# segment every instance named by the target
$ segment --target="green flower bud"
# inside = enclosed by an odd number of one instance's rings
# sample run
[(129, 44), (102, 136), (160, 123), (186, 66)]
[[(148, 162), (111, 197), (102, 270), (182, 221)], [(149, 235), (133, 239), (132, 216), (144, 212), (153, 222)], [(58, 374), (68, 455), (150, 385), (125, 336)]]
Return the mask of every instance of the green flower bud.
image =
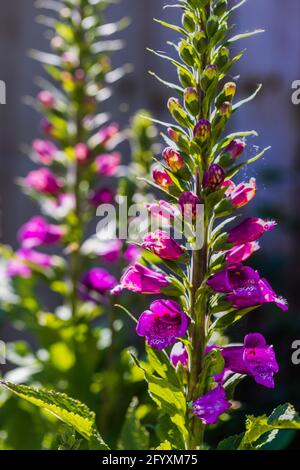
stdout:
[(175, 121), (179, 123), (181, 125), (186, 126), (190, 124), (190, 120), (189, 117), (184, 109), (178, 99), (171, 97), (168, 101), (167, 105), (170, 112)]
[(202, 8), (206, 6), (210, 3), (211, 0), (187, 0), (188, 5), (196, 9), (197, 8)]
[(227, 10), (227, 4), (228, 4), (227, 0), (219, 0), (215, 6), (214, 9), (214, 15), (217, 15), (215, 16), (220, 17), (224, 15), (224, 14)]
[(208, 43), (205, 32), (203, 31), (197, 31), (193, 36), (193, 44), (198, 53), (203, 53), (206, 51), (208, 44)]
[(185, 68), (181, 67), (180, 66), (177, 70), (178, 76), (179, 79), (181, 84), (186, 88), (187, 87), (194, 86), (195, 84), (194, 78), (192, 74), (193, 73), (188, 72)]
[(185, 89), (184, 94), (185, 107), (193, 116), (197, 116), (199, 114), (200, 106), (200, 101), (199, 94), (196, 88), (190, 87), (189, 87)]
[(215, 61), (215, 63), (219, 69), (220, 70), (222, 70), (224, 66), (228, 63), (230, 55), (229, 49), (224, 47), (222, 47), (219, 52), (217, 57)]
[(231, 115), (232, 111), (232, 103), (228, 101), (224, 101), (219, 109), (220, 115), (224, 117), (225, 119), (229, 119)]
[(203, 73), (203, 75), (201, 79), (201, 86), (204, 91), (206, 91), (209, 86), (212, 82), (214, 80), (218, 77), (218, 69), (216, 65), (209, 64), (205, 69)]
[(225, 84), (223, 89), (224, 91), (225, 96), (228, 97), (233, 98), (235, 96), (236, 92), (236, 84), (233, 82), (229, 82)]
[(196, 23), (193, 14), (190, 12), (188, 11), (184, 13), (182, 17), (182, 24), (186, 31), (187, 31), (190, 33), (191, 33), (195, 32), (196, 28)]
[(187, 42), (188, 41), (183, 40), (179, 43), (179, 53), (180, 57), (186, 65), (191, 66), (193, 66), (195, 62), (196, 59), (193, 47)]
[(212, 16), (208, 19), (206, 28), (207, 30), (207, 34), (209, 38), (212, 38), (218, 30), (219, 24), (218, 18), (216, 16)]

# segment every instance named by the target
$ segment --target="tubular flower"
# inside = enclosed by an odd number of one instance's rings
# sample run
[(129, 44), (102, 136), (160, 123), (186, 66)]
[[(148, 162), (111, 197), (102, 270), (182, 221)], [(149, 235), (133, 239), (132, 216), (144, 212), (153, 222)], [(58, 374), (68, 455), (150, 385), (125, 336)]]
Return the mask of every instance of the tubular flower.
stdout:
[(39, 161), (45, 165), (50, 165), (53, 161), (55, 157), (55, 155), (58, 151), (58, 148), (50, 141), (38, 139), (37, 139), (33, 141), (32, 146), (33, 150), (38, 157)]
[(62, 238), (64, 234), (64, 230), (59, 226), (48, 223), (43, 217), (38, 216), (32, 218), (25, 224), (21, 228), (18, 235), (19, 240), (24, 248), (32, 248), (41, 245), (52, 245), (58, 243)]
[(26, 177), (24, 181), (26, 187), (34, 190), (38, 192), (50, 194), (55, 195), (62, 189), (62, 184), (50, 170), (46, 168), (41, 168), (30, 172)]
[(149, 347), (157, 349), (162, 349), (175, 343), (177, 339), (185, 335), (190, 322), (189, 318), (182, 310), (180, 306), (177, 302), (170, 300), (155, 300), (150, 306), (150, 310), (143, 312), (139, 319), (137, 327), (137, 335), (146, 337)]
[(259, 250), (261, 248), (260, 247), (259, 243), (255, 241), (256, 242), (252, 242), (240, 245), (235, 246), (231, 249), (225, 252), (225, 259), (227, 264), (238, 264), (250, 258), (252, 254)]
[(211, 424), (215, 424), (220, 416), (231, 407), (231, 403), (227, 399), (225, 391), (222, 385), (218, 385), (217, 387), (209, 392), (203, 396), (195, 400), (192, 405), (192, 409), (195, 416), (201, 420), (205, 425)]
[(266, 232), (274, 229), (277, 224), (273, 221), (265, 221), (259, 218), (247, 218), (243, 222), (233, 229), (229, 230), (228, 235), (228, 242), (237, 245), (241, 245), (247, 243), (253, 242), (257, 240)]
[(103, 296), (107, 294), (116, 286), (117, 282), (115, 278), (109, 273), (105, 269), (99, 268), (92, 268), (82, 277), (79, 288), (79, 292), (82, 299), (88, 301), (97, 302), (99, 295)]
[(161, 293), (161, 288), (169, 286), (169, 282), (164, 274), (159, 273), (152, 270), (143, 265), (136, 263), (136, 264), (127, 268), (120, 281), (120, 285), (116, 287), (113, 291), (113, 293), (118, 293), (125, 289), (135, 292), (143, 294), (157, 294)]
[(169, 222), (174, 220), (174, 217), (177, 212), (176, 207), (166, 201), (162, 200), (160, 200), (160, 201), (152, 203), (146, 204), (146, 207), (153, 218), (157, 219), (162, 218), (168, 220)]
[(154, 232), (150, 233), (145, 236), (142, 245), (142, 247), (147, 249), (151, 251), (158, 256), (163, 259), (172, 260), (178, 260), (183, 253), (183, 250), (179, 244), (175, 240), (171, 238), (167, 232), (161, 230), (157, 230)]
[(179, 205), (181, 209), (181, 211), (185, 218), (192, 220), (196, 219), (197, 213), (197, 208), (200, 203), (201, 205), (201, 202), (199, 198), (194, 193), (190, 192), (185, 192), (180, 195), (179, 200)]
[(228, 346), (220, 349), (225, 362), (225, 368), (224, 372), (228, 371), (240, 374), (244, 374), (252, 376), (256, 383), (260, 384), (268, 388), (274, 388), (274, 374), (280, 370), (274, 353), (273, 346), (267, 345), (264, 337), (259, 332), (246, 335), (243, 346)]
[(233, 265), (216, 274), (209, 279), (207, 283), (214, 291), (221, 293), (226, 293), (225, 300), (229, 302), (234, 308), (239, 309), (258, 306), (261, 305), (274, 302), (280, 309), (284, 311), (288, 310), (288, 306), (286, 300), (278, 296), (271, 287), (266, 279), (261, 279), (258, 272), (249, 267), (240, 265)]
[(236, 208), (240, 208), (244, 206), (250, 202), (255, 197), (256, 193), (256, 180), (252, 177), (249, 182), (250, 183), (245, 183), (245, 182), (235, 185), (232, 181), (228, 180), (223, 183), (223, 187), (227, 187), (225, 194), (229, 200), (231, 205)]
[(155, 169), (154, 167), (152, 174), (154, 182), (158, 185), (163, 189), (167, 191), (168, 191), (170, 187), (174, 184), (170, 176), (164, 168), (160, 167), (156, 167)]
[(95, 162), (96, 164), (96, 170), (99, 175), (106, 176), (111, 177), (109, 176), (114, 176), (119, 168), (121, 160), (121, 154), (118, 152), (112, 152), (114, 153), (109, 153), (100, 155), (97, 157)]
[(40, 268), (51, 268), (54, 264), (54, 260), (52, 256), (29, 249), (22, 248), (16, 252), (16, 257), (9, 262), (7, 267), (6, 274), (9, 277), (22, 277), (26, 278), (31, 276), (34, 265)]
[(129, 263), (135, 263), (140, 259), (142, 251), (140, 248), (135, 245), (129, 245), (126, 249), (124, 253), (124, 259)]
[(182, 342), (178, 342), (176, 343), (175, 343), (171, 351), (170, 356), (170, 361), (175, 368), (176, 368), (179, 363), (184, 367), (188, 367), (189, 359), (188, 353), (186, 348), (184, 344)]

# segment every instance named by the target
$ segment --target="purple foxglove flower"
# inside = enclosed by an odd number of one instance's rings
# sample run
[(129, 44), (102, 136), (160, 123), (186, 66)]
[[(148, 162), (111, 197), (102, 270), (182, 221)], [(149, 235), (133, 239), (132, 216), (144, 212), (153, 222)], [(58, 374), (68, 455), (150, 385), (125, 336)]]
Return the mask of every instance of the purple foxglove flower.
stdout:
[(178, 151), (171, 147), (168, 147), (164, 149), (163, 153), (163, 157), (165, 161), (173, 172), (177, 172), (181, 170), (185, 165), (184, 161), (182, 156)]
[(43, 212), (50, 217), (57, 219), (64, 219), (75, 207), (75, 199), (73, 194), (67, 193), (61, 193), (54, 199), (47, 199), (43, 202), (42, 206), (43, 208)]
[(243, 141), (239, 139), (233, 139), (225, 149), (223, 153), (228, 154), (231, 159), (236, 160), (243, 152), (246, 146), (246, 143)]
[(185, 218), (192, 220), (196, 219), (197, 213), (197, 208), (201, 202), (197, 195), (191, 192), (185, 192), (180, 195), (179, 200), (179, 205), (181, 209), (181, 211)]
[(161, 230), (157, 230), (154, 232), (150, 233), (145, 236), (142, 245), (142, 247), (151, 251), (158, 256), (163, 259), (172, 260), (178, 260), (183, 253), (183, 250), (179, 244), (173, 239), (169, 236), (167, 232)]
[(225, 257), (227, 265), (228, 264), (237, 264), (241, 263), (251, 257), (251, 255), (260, 249), (260, 247), (259, 243), (255, 241), (256, 242), (252, 242), (241, 245), (234, 246), (233, 248), (225, 252), (226, 257)]
[(109, 240), (104, 242), (106, 243), (101, 244), (101, 248), (97, 251), (97, 255), (103, 258), (106, 262), (111, 263), (115, 262), (120, 258), (122, 247), (123, 245), (121, 240), (117, 239), (115, 240)]
[(164, 168), (160, 167), (157, 167), (153, 169), (152, 174), (153, 179), (155, 183), (165, 190), (168, 191), (170, 187), (174, 185), (173, 181), (170, 176)]
[(182, 342), (179, 342), (175, 343), (171, 351), (170, 356), (170, 361), (175, 368), (177, 367), (178, 363), (181, 363), (184, 368), (188, 367), (189, 359), (188, 353), (186, 348), (184, 344)]
[(241, 265), (234, 265), (230, 266), (214, 275), (206, 282), (215, 292), (224, 293), (229, 293), (245, 285), (249, 284), (254, 285), (258, 283), (260, 279), (259, 273), (253, 269), (249, 267)]
[(186, 334), (190, 321), (189, 317), (182, 311), (181, 307), (177, 302), (170, 300), (155, 300), (150, 306), (150, 310), (143, 312), (139, 319), (137, 327), (137, 334), (140, 336), (145, 336), (149, 347), (157, 349), (164, 349), (164, 348), (174, 344), (178, 338), (182, 337)]
[(124, 259), (129, 263), (135, 263), (140, 259), (142, 250), (138, 247), (135, 245), (129, 245), (125, 251), (124, 254)]
[(176, 207), (173, 205), (163, 200), (160, 200), (160, 201), (153, 203), (146, 204), (146, 207), (150, 213), (153, 217), (158, 219), (161, 218), (168, 220), (169, 222), (174, 220), (174, 217), (176, 213)]
[(33, 141), (32, 146), (33, 150), (36, 154), (38, 157), (40, 162), (46, 165), (51, 165), (55, 157), (55, 155), (58, 151), (58, 148), (50, 141), (43, 140), (39, 139), (37, 139)]
[(121, 154), (118, 152), (112, 152), (114, 153), (109, 153), (100, 155), (97, 157), (95, 162), (96, 166), (96, 170), (99, 175), (111, 177), (112, 176), (114, 176), (119, 168), (121, 160)]
[(277, 224), (273, 221), (265, 221), (261, 219), (257, 218), (248, 218), (236, 227), (228, 231), (228, 242), (232, 243), (235, 245), (240, 245), (258, 240), (264, 233), (270, 230), (273, 230)]
[(205, 425), (211, 424), (215, 424), (220, 416), (231, 407), (231, 403), (227, 399), (225, 391), (222, 385), (218, 385), (216, 388), (210, 391), (206, 394), (193, 402), (192, 408), (194, 415), (202, 421)]
[(46, 109), (50, 109), (54, 107), (55, 103), (55, 99), (51, 92), (50, 92), (46, 90), (43, 90), (37, 94), (37, 99), (42, 106)]
[(32, 248), (41, 245), (52, 245), (58, 243), (64, 235), (64, 230), (59, 226), (48, 223), (43, 217), (38, 216), (32, 218), (25, 224), (21, 228), (18, 235), (18, 238), (24, 248)]
[(102, 188), (92, 192), (89, 196), (89, 203), (92, 205), (97, 207), (102, 204), (112, 204), (114, 201), (115, 197), (115, 193), (112, 189), (108, 188)]
[(85, 163), (88, 161), (90, 154), (90, 150), (88, 146), (86, 144), (82, 143), (78, 143), (75, 147), (74, 149), (75, 157), (78, 163)]
[(224, 181), (225, 176), (225, 172), (221, 166), (216, 164), (212, 164), (204, 174), (203, 181), (203, 187), (212, 191), (216, 190), (221, 186)]
[(204, 142), (210, 137), (211, 133), (211, 124), (208, 120), (204, 119), (200, 119), (195, 126), (193, 131), (195, 139), (200, 141), (202, 143)]
[(253, 377), (256, 383), (263, 385), (268, 388), (274, 388), (274, 373), (278, 372), (279, 368), (274, 351), (272, 346), (267, 345), (264, 337), (259, 332), (246, 335), (243, 346), (228, 346), (220, 349), (225, 362), (225, 370), (236, 373), (249, 375)]
[(99, 145), (105, 146), (111, 139), (117, 135), (119, 131), (119, 127), (118, 124), (114, 123), (113, 123), (108, 126), (101, 129), (98, 133), (98, 139)]
[(29, 173), (24, 180), (25, 186), (38, 192), (50, 194), (55, 195), (62, 189), (62, 184), (50, 170), (46, 168), (40, 168)]
[(24, 278), (30, 278), (32, 274), (32, 271), (30, 267), (25, 264), (24, 263), (21, 259), (16, 258), (9, 261), (6, 268), (5, 274), (7, 278), (13, 278), (17, 277)]
[(101, 268), (92, 268), (83, 276), (80, 283), (79, 292), (82, 299), (88, 301), (97, 302), (99, 296), (104, 296), (110, 292), (117, 284), (116, 280), (110, 273), (105, 270)]
[(240, 208), (244, 206), (250, 202), (255, 197), (256, 193), (256, 181), (253, 177), (248, 184), (244, 182), (237, 185), (235, 185), (232, 181), (228, 180), (224, 182), (222, 186), (228, 188), (226, 192), (225, 191), (225, 196), (229, 199), (232, 206), (236, 208)]
[[(14, 277), (18, 277), (29, 278), (32, 274), (32, 265), (42, 268), (51, 268), (54, 264), (53, 257), (47, 254), (41, 253), (30, 249), (22, 248), (16, 252), (16, 258), (9, 261), (6, 272), (6, 275), (11, 278)], [(30, 266), (27, 264), (30, 263)]]
[(133, 266), (130, 266), (125, 272), (122, 277), (120, 281), (120, 285), (116, 288), (118, 293), (124, 289), (135, 292), (143, 294), (157, 294), (161, 293), (161, 288), (169, 286), (169, 282), (164, 274), (159, 273), (152, 270), (143, 265), (137, 263)]

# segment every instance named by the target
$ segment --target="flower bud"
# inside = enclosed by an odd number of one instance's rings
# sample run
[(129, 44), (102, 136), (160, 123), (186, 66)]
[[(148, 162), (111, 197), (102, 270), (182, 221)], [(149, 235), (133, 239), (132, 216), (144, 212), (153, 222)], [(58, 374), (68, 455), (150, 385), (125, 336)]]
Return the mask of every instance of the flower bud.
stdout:
[(170, 361), (175, 369), (179, 363), (184, 367), (188, 367), (189, 358), (187, 350), (184, 344), (180, 342), (177, 342), (173, 347), (170, 354)]
[(208, 120), (204, 119), (200, 119), (195, 126), (194, 129), (193, 133), (196, 140), (202, 143), (208, 140), (211, 135), (211, 124)]
[(189, 87), (185, 89), (184, 94), (185, 107), (193, 116), (197, 116), (199, 114), (200, 106), (200, 101), (199, 94), (196, 88), (190, 87)]
[(217, 17), (216, 16), (212, 16), (208, 19), (206, 29), (207, 27), (207, 34), (209, 38), (212, 38), (217, 31), (218, 31), (219, 25), (219, 21)]
[(165, 161), (173, 172), (175, 173), (179, 171), (185, 166), (183, 158), (181, 154), (177, 151), (171, 147), (168, 147), (164, 149), (163, 153), (163, 157)]
[(170, 98), (168, 101), (167, 105), (170, 112), (173, 118), (180, 124), (184, 126), (186, 126), (189, 121), (189, 119), (187, 113), (186, 113), (178, 99), (174, 98)]
[(203, 187), (212, 191), (216, 190), (221, 186), (224, 181), (225, 175), (225, 173), (223, 169), (220, 165), (216, 164), (212, 164), (204, 174), (203, 181)]
[(88, 160), (90, 153), (90, 151), (87, 145), (83, 143), (78, 143), (75, 147), (74, 149), (75, 157), (77, 161), (77, 162), (82, 163), (86, 162)]
[(46, 118), (42, 118), (42, 120), (40, 122), (40, 126), (43, 131), (46, 135), (52, 135), (53, 131), (54, 131), (54, 127), (52, 123), (47, 119)]
[(164, 168), (160, 167), (156, 167), (155, 169), (154, 167), (152, 174), (154, 182), (158, 185), (163, 189), (167, 191), (168, 191), (170, 187), (174, 184), (171, 178)]
[(190, 72), (186, 69), (182, 67), (178, 67), (177, 72), (180, 83), (184, 86), (182, 87), (187, 87), (194, 86), (195, 83), (194, 78), (191, 72)]
[(216, 65), (211, 64), (207, 66), (206, 67), (203, 73), (203, 76), (209, 80), (210, 81), (211, 81), (218, 76), (217, 75), (218, 70)]
[(198, 53), (203, 53), (206, 51), (208, 44), (208, 43), (205, 32), (201, 30), (201, 31), (196, 32), (193, 36), (193, 44)]
[(220, 17), (224, 15), (224, 14), (227, 10), (227, 0), (219, 0), (215, 6), (214, 9), (214, 14), (218, 17)]
[(200, 198), (199, 200), (198, 196), (191, 192), (185, 192), (180, 195), (178, 202), (182, 213), (184, 217), (191, 220), (195, 220), (195, 219), (197, 215), (197, 208), (201, 203)]
[(188, 11), (187, 11), (183, 14), (182, 19), (182, 24), (185, 29), (190, 33), (193, 33), (196, 29), (196, 25), (194, 17), (192, 13)]
[(233, 98), (235, 96), (236, 92), (236, 84), (233, 82), (229, 82), (225, 84), (223, 90), (226, 97)]
[(37, 94), (37, 99), (42, 106), (46, 109), (50, 109), (54, 107), (55, 103), (55, 99), (53, 95), (49, 91), (45, 90), (42, 91)]
[(195, 54), (193, 48), (187, 41), (183, 40), (179, 43), (179, 53), (180, 57), (186, 65), (191, 66), (193, 66), (195, 62)]
[(225, 119), (229, 119), (231, 115), (232, 111), (232, 103), (228, 101), (224, 101), (226, 102), (223, 102), (219, 109), (220, 115), (224, 117)]
[(176, 143), (179, 149), (186, 152), (190, 152), (189, 151), (190, 144), (188, 138), (182, 133), (172, 128), (168, 128), (167, 131), (169, 137), (172, 141)]
[(214, 62), (217, 66), (219, 70), (223, 70), (221, 69), (228, 63), (230, 55), (230, 52), (228, 48), (224, 47), (222, 47), (218, 53), (218, 55)]

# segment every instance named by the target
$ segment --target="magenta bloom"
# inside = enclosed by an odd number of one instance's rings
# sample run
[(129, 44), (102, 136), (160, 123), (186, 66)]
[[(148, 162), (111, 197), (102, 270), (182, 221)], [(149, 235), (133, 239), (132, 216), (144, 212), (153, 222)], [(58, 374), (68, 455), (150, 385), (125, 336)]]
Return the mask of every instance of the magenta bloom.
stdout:
[(110, 140), (117, 135), (119, 131), (119, 127), (118, 124), (114, 123), (113, 123), (108, 126), (103, 128), (98, 132), (98, 136), (99, 144), (104, 146), (105, 145), (107, 144), (109, 140)]
[(97, 207), (102, 204), (110, 204), (114, 202), (115, 195), (114, 191), (109, 188), (102, 188), (92, 192), (89, 197), (89, 201), (92, 205)]
[(150, 233), (145, 236), (142, 245), (142, 247), (151, 251), (158, 256), (163, 259), (172, 260), (178, 260), (183, 253), (183, 250), (179, 244), (173, 239), (169, 236), (167, 232), (161, 230), (157, 230), (154, 232)]
[(118, 152), (115, 152), (111, 153), (103, 154), (97, 157), (95, 162), (96, 164), (96, 170), (99, 175), (106, 176), (110, 177), (111, 176), (115, 175), (120, 165), (121, 159), (121, 154)]
[(224, 153), (228, 154), (230, 158), (234, 160), (238, 158), (243, 152), (246, 146), (246, 143), (243, 141), (239, 139), (236, 139), (232, 140), (226, 148), (225, 147)]
[(258, 333), (252, 333), (245, 337), (243, 346), (230, 346), (222, 348), (221, 352), (225, 361), (225, 370), (241, 374), (251, 375), (257, 383), (263, 385), (268, 388), (274, 388), (274, 373), (278, 372), (279, 368), (272, 345), (268, 346), (264, 337)]
[(92, 268), (82, 277), (79, 289), (80, 294), (82, 299), (90, 301), (97, 302), (99, 295), (103, 296), (107, 294), (116, 286), (117, 282), (115, 278), (111, 274), (105, 270), (101, 268)]
[(187, 331), (190, 321), (189, 317), (183, 312), (180, 306), (177, 302), (170, 300), (155, 300), (150, 306), (150, 310), (143, 312), (139, 319), (137, 327), (137, 334), (140, 336), (145, 336), (149, 347), (157, 349), (162, 349), (175, 343), (177, 339), (185, 335)]
[(161, 167), (157, 167), (153, 169), (152, 176), (155, 183), (165, 190), (168, 191), (170, 187), (174, 184), (172, 179), (165, 169)]
[(5, 275), (6, 273), (6, 277), (11, 278), (19, 277), (24, 278), (30, 278), (32, 274), (32, 271), (30, 267), (25, 264), (24, 263), (21, 259), (16, 258), (9, 261), (7, 265)]
[(225, 172), (221, 166), (216, 164), (212, 164), (204, 174), (203, 181), (203, 187), (212, 191), (216, 190), (221, 186), (224, 181), (225, 176)]
[(53, 131), (54, 131), (54, 127), (52, 123), (47, 119), (46, 118), (42, 118), (40, 122), (40, 126), (43, 131), (46, 135), (52, 135)]
[(185, 218), (189, 219), (190, 220), (194, 220), (197, 214), (197, 210), (198, 206), (201, 202), (199, 198), (194, 193), (190, 192), (185, 192), (180, 195), (179, 200), (179, 205), (181, 209), (181, 211)]
[(74, 151), (76, 160), (80, 163), (85, 163), (89, 158), (90, 154), (90, 150), (88, 146), (86, 144), (82, 143), (79, 143), (75, 146)]
[[(159, 273), (152, 270), (143, 265), (137, 263), (133, 266), (130, 266), (125, 272), (122, 277), (120, 281), (120, 285), (116, 288), (118, 293), (125, 289), (135, 292), (143, 294), (158, 294), (161, 292), (161, 288), (169, 285), (169, 282), (164, 274)], [(114, 289), (114, 293), (116, 292)]]
[(168, 220), (169, 222), (173, 220), (176, 212), (176, 208), (171, 204), (163, 200), (160, 200), (160, 201), (152, 203), (146, 204), (146, 207), (150, 213), (152, 217), (158, 219), (162, 218)]
[[(20, 277), (27, 278), (31, 276), (32, 272), (31, 265), (35, 265), (41, 268), (49, 268), (54, 265), (53, 261), (53, 257), (47, 254), (41, 253), (30, 249), (22, 248), (16, 252), (16, 258), (12, 259), (8, 264), (6, 273), (8, 277)], [(30, 266), (27, 264), (30, 263)]]
[(55, 99), (51, 92), (47, 91), (48, 90), (44, 90), (40, 92), (39, 92), (37, 96), (37, 99), (42, 106), (47, 109), (50, 109), (54, 107), (55, 103)]
[(184, 368), (188, 367), (189, 359), (188, 353), (186, 348), (184, 344), (182, 342), (179, 342), (175, 343), (171, 351), (170, 356), (170, 361), (175, 368), (177, 367), (178, 363), (181, 363)]
[(46, 168), (42, 168), (32, 171), (26, 176), (25, 181), (25, 185), (29, 188), (34, 190), (38, 192), (50, 194), (55, 195), (62, 189), (62, 184), (50, 170)]
[(258, 218), (247, 218), (243, 222), (233, 229), (229, 230), (228, 235), (228, 241), (236, 245), (240, 245), (251, 242), (255, 241), (261, 237), (264, 233), (270, 230), (273, 230), (277, 224), (273, 221), (268, 222)]
[(178, 151), (171, 147), (168, 147), (164, 149), (163, 153), (163, 157), (165, 161), (173, 172), (177, 172), (181, 170), (185, 165), (184, 161), (182, 156)]
[(202, 421), (205, 425), (211, 424), (215, 424), (220, 416), (231, 407), (231, 403), (227, 399), (225, 391), (222, 385), (218, 385), (216, 388), (210, 391), (206, 394), (193, 402), (192, 408), (194, 415)]
[(236, 208), (240, 208), (244, 206), (250, 202), (255, 197), (256, 193), (256, 180), (252, 177), (248, 184), (244, 182), (237, 185), (235, 185), (232, 181), (228, 180), (223, 183), (223, 187), (227, 187), (225, 194), (230, 201), (232, 206)]
[(32, 144), (32, 147), (34, 151), (37, 155), (41, 163), (45, 164), (46, 165), (50, 165), (53, 161), (55, 157), (55, 155), (58, 151), (58, 148), (50, 141), (43, 140), (39, 139), (35, 139)]
[(241, 265), (232, 265), (211, 277), (206, 283), (215, 291), (221, 293), (226, 293), (225, 300), (229, 302), (234, 308), (239, 309), (258, 306), (261, 305), (274, 302), (280, 309), (284, 311), (288, 310), (288, 306), (286, 300), (278, 296), (271, 287), (266, 279), (261, 279), (258, 272), (249, 267)]
[(138, 247), (135, 245), (129, 245), (125, 251), (124, 254), (124, 259), (129, 263), (135, 263), (140, 259), (142, 250)]
[(239, 264), (251, 257), (251, 255), (260, 249), (260, 247), (259, 243), (255, 241), (256, 242), (252, 242), (241, 245), (234, 246), (233, 248), (225, 252), (226, 256), (226, 263), (229, 264)]
[(120, 258), (121, 250), (123, 245), (121, 240), (117, 239), (113, 240), (109, 240), (104, 242), (99, 250), (97, 250), (97, 255), (103, 258), (106, 262), (111, 263), (115, 262)]
[(25, 224), (21, 228), (18, 235), (19, 240), (24, 248), (32, 248), (41, 245), (52, 245), (58, 243), (64, 235), (63, 229), (59, 226), (48, 223), (43, 217), (38, 216), (32, 218)]

